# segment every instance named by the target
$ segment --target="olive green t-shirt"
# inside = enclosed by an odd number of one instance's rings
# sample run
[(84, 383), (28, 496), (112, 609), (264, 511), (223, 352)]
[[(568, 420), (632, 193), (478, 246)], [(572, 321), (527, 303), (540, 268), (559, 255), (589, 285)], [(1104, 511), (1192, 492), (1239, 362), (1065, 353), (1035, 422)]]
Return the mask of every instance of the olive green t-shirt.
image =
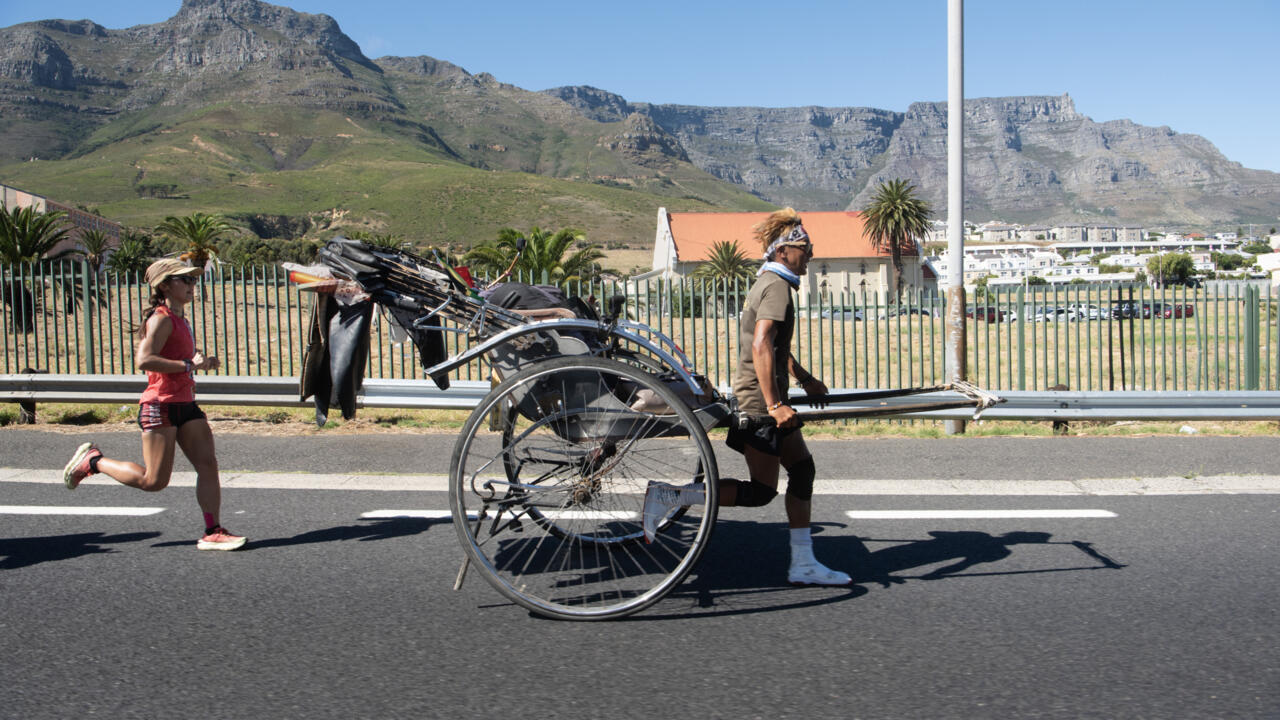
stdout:
[(740, 411), (752, 415), (767, 415), (767, 409), (754, 366), (751, 347), (757, 320), (767, 319), (775, 322), (774, 367), (776, 382), (781, 398), (785, 399), (789, 388), (788, 359), (790, 355), (795, 316), (790, 284), (777, 274), (767, 271), (760, 275), (747, 297), (740, 320), (739, 361), (733, 380), (732, 387)]

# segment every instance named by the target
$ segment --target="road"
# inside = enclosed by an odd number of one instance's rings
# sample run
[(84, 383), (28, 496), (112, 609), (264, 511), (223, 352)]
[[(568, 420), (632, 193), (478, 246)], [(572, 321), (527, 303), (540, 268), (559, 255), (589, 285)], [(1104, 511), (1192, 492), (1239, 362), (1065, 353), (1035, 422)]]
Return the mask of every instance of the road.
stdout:
[[(0, 429), (0, 571), (0, 639), (5, 659), (0, 716), (17, 718), (128, 717), (379, 718), (600, 717), (885, 718), (1275, 717), (1280, 703), (1277, 536), (1280, 482), (1266, 474), (1274, 441), (1267, 438), (1018, 439), (874, 440), (813, 444), (819, 468), (840, 468), (815, 500), (816, 554), (856, 576), (852, 589), (794, 589), (785, 585), (786, 533), (780, 506), (723, 512), (712, 544), (692, 579), (656, 607), (624, 621), (578, 624), (543, 620), (509, 604), (474, 573), (459, 593), (451, 589), (461, 555), (448, 520), (361, 517), (375, 510), (445, 509), (437, 451), (452, 439), (415, 436), (284, 438), (219, 435), (220, 455), (229, 475), (225, 522), (252, 538), (245, 550), (225, 554), (194, 551), (198, 515), (185, 473), (165, 493), (144, 494), (114, 485), (90, 484), (71, 494), (54, 483), (72, 436)], [(138, 441), (133, 433), (98, 438), (126, 456)], [(155, 514), (71, 515), (78, 508), (120, 508)], [(406, 490), (406, 462), (423, 475)]]

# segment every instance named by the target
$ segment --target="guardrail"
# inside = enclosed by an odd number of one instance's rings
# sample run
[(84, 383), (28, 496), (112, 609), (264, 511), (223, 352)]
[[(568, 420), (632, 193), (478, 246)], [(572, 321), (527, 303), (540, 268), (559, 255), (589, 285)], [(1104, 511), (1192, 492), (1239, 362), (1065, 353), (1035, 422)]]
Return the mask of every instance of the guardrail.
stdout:
[[(982, 413), (986, 419), (1037, 421), (1134, 420), (1170, 421), (1183, 420), (1280, 420), (1280, 391), (1195, 391), (1157, 392), (1135, 391), (999, 391), (1007, 401)], [(39, 403), (136, 403), (146, 383), (142, 375), (0, 374), (0, 402)], [(455, 381), (446, 392), (424, 380), (366, 378), (356, 405), (367, 408), (450, 409), (473, 410), (491, 387), (488, 381)], [(281, 407), (310, 407), (310, 401), (300, 401), (297, 377), (201, 376), (196, 393), (203, 404)], [(932, 399), (955, 399), (952, 393), (935, 393), (840, 404), (851, 407), (884, 407), (920, 403)], [(973, 413), (963, 408), (895, 415), (895, 419), (966, 419)], [(836, 392), (857, 392), (853, 390), (832, 390)]]

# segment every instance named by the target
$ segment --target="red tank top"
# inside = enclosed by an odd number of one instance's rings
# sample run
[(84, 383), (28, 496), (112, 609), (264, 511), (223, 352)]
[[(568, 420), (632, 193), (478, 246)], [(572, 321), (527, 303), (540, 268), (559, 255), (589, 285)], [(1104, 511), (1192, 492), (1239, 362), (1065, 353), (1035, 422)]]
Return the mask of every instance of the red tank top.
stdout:
[[(193, 402), (195, 382), (193, 375), (187, 372), (165, 373), (147, 371), (148, 384), (140, 399), (140, 403), (157, 402)], [(175, 316), (166, 306), (161, 305), (156, 308), (156, 314), (161, 314), (169, 318), (172, 324), (172, 331), (159, 353), (161, 357), (173, 360), (190, 360), (195, 352), (194, 339), (190, 326), (184, 318)]]

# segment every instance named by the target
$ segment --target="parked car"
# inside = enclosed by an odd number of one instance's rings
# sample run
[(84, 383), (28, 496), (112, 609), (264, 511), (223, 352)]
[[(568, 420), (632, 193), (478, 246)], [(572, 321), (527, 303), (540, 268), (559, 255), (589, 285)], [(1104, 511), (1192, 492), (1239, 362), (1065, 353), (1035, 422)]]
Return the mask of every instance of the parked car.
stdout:
[(1067, 310), (1063, 308), (1051, 306), (1036, 308), (1031, 314), (1029, 318), (1031, 322), (1054, 322), (1061, 321), (1066, 319)]
[(1102, 318), (1102, 312), (1096, 305), (1078, 304), (1080, 305), (1069, 306), (1066, 311), (1066, 318), (1068, 321), (1089, 320), (1096, 320)]
[(876, 317), (883, 319), (904, 316), (916, 315), (932, 317), (933, 315), (928, 308), (912, 306), (891, 306), (881, 311)]
[(1164, 306), (1160, 316), (1166, 318), (1177, 318), (1192, 317), (1194, 314), (1194, 306), (1189, 304), (1175, 304)]
[(984, 320), (989, 323), (1002, 322), (1005, 320), (1006, 312), (999, 308), (991, 306), (978, 306), (969, 308), (966, 315), (969, 318), (977, 320)]
[(1141, 315), (1141, 310), (1136, 303), (1123, 302), (1112, 305), (1107, 312), (1110, 318), (1119, 320), (1130, 319)]
[(861, 321), (864, 319), (863, 310), (859, 308), (833, 308), (822, 311), (821, 318), (829, 318), (837, 320), (846, 320)]

